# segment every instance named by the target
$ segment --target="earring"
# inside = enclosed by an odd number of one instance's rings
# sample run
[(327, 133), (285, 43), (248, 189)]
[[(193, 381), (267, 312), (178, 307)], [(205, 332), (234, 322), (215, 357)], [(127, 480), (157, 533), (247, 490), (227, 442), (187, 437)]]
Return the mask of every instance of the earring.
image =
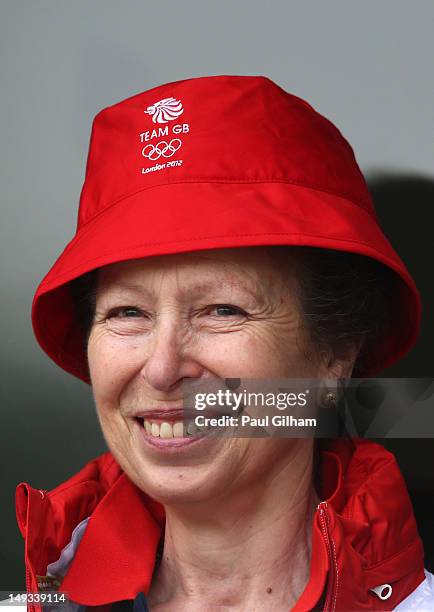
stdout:
[(336, 407), (337, 402), (337, 398), (336, 393), (330, 390), (327, 390), (323, 397), (323, 401), (324, 405), (328, 408), (332, 408)]

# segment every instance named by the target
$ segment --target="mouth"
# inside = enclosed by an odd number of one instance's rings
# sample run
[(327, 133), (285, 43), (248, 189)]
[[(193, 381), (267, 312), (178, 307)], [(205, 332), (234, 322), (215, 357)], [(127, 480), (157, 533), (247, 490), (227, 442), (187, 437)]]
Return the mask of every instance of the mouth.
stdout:
[[(184, 408), (167, 408), (163, 409), (141, 411), (132, 417), (141, 427), (149, 438), (154, 438), (164, 440), (179, 440), (181, 439), (209, 435), (216, 427), (208, 424), (197, 423), (197, 417), (206, 414), (196, 410)], [(229, 417), (234, 415), (234, 413), (226, 410), (206, 410), (207, 423), (212, 419), (219, 419)]]
[(141, 443), (153, 453), (164, 454), (169, 456), (177, 456), (181, 453), (189, 453), (193, 452), (193, 448), (200, 447), (205, 444), (209, 444), (216, 439), (215, 432), (210, 428), (200, 428), (192, 421), (188, 422), (184, 420), (168, 420), (138, 417), (134, 417), (138, 431), (138, 435)]
[[(232, 416), (225, 411), (219, 410), (207, 411), (206, 416), (211, 418), (197, 420), (197, 416), (203, 416), (201, 412), (194, 410), (174, 408), (176, 409), (149, 410), (138, 413), (133, 418), (139, 431), (140, 438), (147, 448), (161, 452), (172, 452), (177, 453), (185, 447), (197, 446), (214, 441), (221, 437), (222, 431), (234, 429), (224, 420)], [(219, 422), (215, 423), (216, 418)]]

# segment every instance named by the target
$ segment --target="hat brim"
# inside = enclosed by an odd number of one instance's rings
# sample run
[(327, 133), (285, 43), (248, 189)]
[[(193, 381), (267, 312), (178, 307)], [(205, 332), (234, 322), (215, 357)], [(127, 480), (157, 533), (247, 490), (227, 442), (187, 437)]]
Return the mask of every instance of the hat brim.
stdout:
[[(88, 370), (81, 332), (68, 283), (89, 271), (115, 262), (152, 256), (219, 248), (272, 245), (312, 246), (360, 254), (379, 261), (394, 271), (400, 280), (400, 296), (393, 308), (397, 333), (379, 347), (370, 374), (377, 374), (403, 356), (415, 342), (419, 333), (421, 314), (420, 295), (407, 269), (381, 230), (373, 214), (362, 206), (341, 196), (286, 182), (196, 182), (188, 181), (157, 186), (134, 193), (107, 207), (79, 230), (38, 287), (32, 304), (32, 323), (37, 340), (44, 351), (63, 369), (89, 383)], [(206, 233), (204, 221), (210, 219)]]

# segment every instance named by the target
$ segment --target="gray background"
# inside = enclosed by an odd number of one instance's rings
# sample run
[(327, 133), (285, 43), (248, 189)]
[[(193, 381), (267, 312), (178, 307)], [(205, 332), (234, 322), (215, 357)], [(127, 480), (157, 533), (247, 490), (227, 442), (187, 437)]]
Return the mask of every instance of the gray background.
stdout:
[[(20, 0), (0, 0), (1, 139), (2, 235), (1, 383), (3, 412), (1, 435), (1, 589), (24, 588), (22, 540), (15, 523), (13, 495), (17, 482), (26, 481), (36, 488), (50, 489), (67, 478), (88, 460), (104, 450), (88, 388), (52, 364), (33, 340), (29, 315), (34, 288), (74, 233), (77, 205), (83, 179), (91, 121), (101, 108), (162, 83), (195, 76), (219, 74), (262, 74), (271, 77), (284, 88), (309, 100), (318, 110), (334, 121), (353, 145), (360, 164), (369, 177), (385, 230), (413, 273), (422, 291), (426, 312), (432, 312), (432, 253), (427, 240), (432, 244), (434, 151), (433, 109), (434, 105), (434, 4), (431, 0), (405, 1), (391, 0), (335, 1), (198, 1)], [(427, 553), (427, 566), (433, 571), (433, 537), (428, 516), (433, 509), (432, 441), (388, 441), (397, 454), (411, 492)], [(389, 375), (431, 376), (433, 372), (431, 351), (433, 332), (426, 315), (420, 343)]]

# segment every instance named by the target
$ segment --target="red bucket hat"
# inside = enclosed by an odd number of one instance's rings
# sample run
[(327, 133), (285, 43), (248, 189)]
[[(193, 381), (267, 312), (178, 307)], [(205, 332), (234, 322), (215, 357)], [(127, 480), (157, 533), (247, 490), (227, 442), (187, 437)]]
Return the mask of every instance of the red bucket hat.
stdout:
[(98, 112), (93, 123), (84, 185), (81, 194), (76, 233), (36, 291), (32, 308), (32, 319), (35, 335), (43, 350), (62, 368), (85, 381), (89, 380), (82, 333), (68, 283), (88, 271), (123, 260), (206, 249), (263, 245), (303, 245), (357, 253), (377, 260), (392, 269), (400, 280), (399, 296), (393, 306), (397, 332), (378, 347), (372, 374), (388, 366), (404, 355), (416, 340), (420, 324), (421, 308), (419, 293), (407, 269), (382, 232), (365, 181), (355, 160), (352, 149), (335, 126), (303, 100), (288, 93), (267, 77), (220, 75), (180, 80), (145, 91)]

